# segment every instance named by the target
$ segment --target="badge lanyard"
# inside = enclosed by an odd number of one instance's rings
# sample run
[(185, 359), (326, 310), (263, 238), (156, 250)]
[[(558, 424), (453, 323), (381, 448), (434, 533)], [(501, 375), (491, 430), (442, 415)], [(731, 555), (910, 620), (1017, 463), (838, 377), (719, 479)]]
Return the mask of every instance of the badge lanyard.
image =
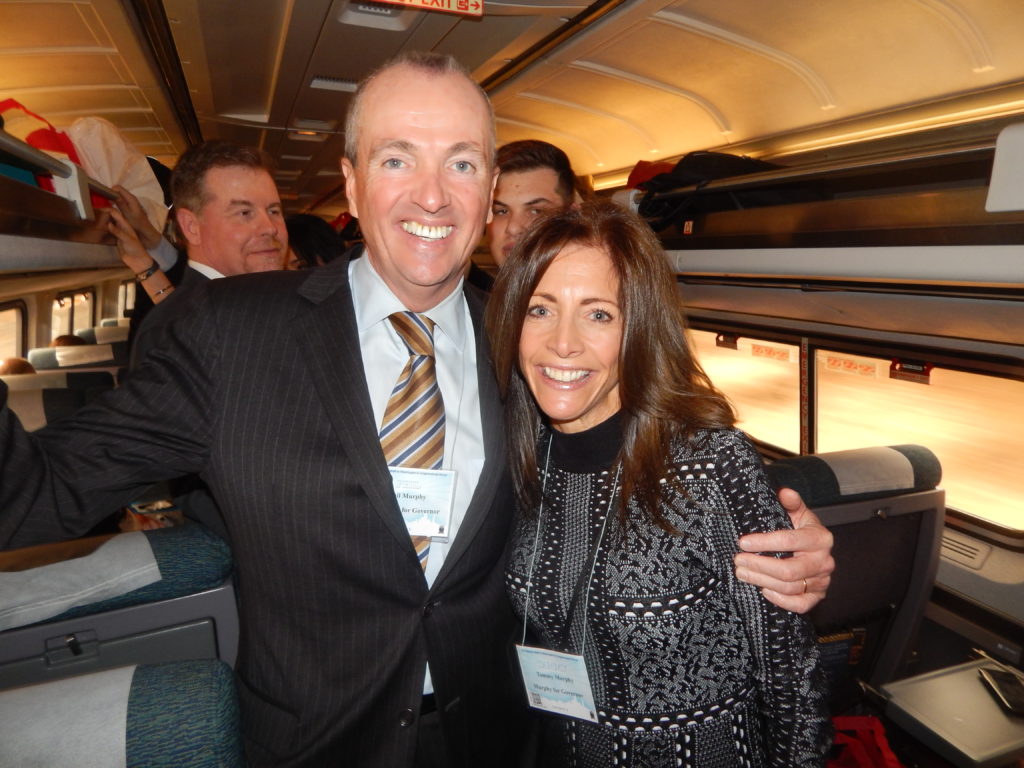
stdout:
[(549, 471), (552, 438), (549, 437), (534, 546), (527, 579), (522, 642), (516, 646), (530, 707), (597, 723), (596, 709), (584, 658), (587, 630), (586, 611), (598, 554), (615, 501), (622, 467), (617, 467), (608, 507), (592, 552), (589, 570), (584, 566), (576, 585), (567, 615), (566, 637), (568, 635), (582, 585), (581, 580), (587, 576), (584, 600), (584, 616), (580, 654), (570, 654), (525, 645), (531, 591), (542, 530), (546, 484)]

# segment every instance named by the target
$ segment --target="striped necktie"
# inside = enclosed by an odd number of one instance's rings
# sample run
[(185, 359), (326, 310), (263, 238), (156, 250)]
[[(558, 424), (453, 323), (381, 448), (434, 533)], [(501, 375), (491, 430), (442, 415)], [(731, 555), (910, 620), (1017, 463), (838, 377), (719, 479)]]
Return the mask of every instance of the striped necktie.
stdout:
[[(443, 461), (445, 422), (444, 406), (437, 380), (434, 354), (433, 335), (434, 323), (427, 317), (410, 312), (390, 314), (389, 320), (406, 346), (410, 356), (393, 389), (386, 408), (379, 437), (388, 466), (440, 469)], [(422, 566), (425, 571), (431, 537), (411, 536)]]

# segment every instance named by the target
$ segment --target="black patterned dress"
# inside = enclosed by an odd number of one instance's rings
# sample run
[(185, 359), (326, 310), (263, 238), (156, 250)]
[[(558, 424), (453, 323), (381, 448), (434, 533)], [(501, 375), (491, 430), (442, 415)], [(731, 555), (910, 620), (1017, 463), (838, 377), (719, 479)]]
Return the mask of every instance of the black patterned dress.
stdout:
[(770, 604), (756, 588), (735, 579), (733, 561), (739, 535), (790, 525), (766, 479), (759, 455), (738, 430), (703, 431), (690, 446), (679, 442), (672, 452), (673, 475), (682, 480), (685, 494), (674, 483), (664, 483), (663, 513), (682, 535), (671, 535), (632, 512), (639, 523), (625, 537), (613, 514), (602, 537), (589, 587), (582, 570), (589, 570), (616, 478), (611, 466), (622, 440), (618, 416), (582, 434), (545, 433), (537, 449), (543, 477), (549, 434), (552, 438), (542, 514), (518, 517), (506, 582), (518, 614), (524, 614), (531, 563), (533, 567), (529, 604), (527, 644), (578, 654), (582, 646), (600, 723), (558, 718), (565, 734), (564, 764), (584, 768), (702, 768), (822, 766), (832, 738), (813, 635), (805, 619)]

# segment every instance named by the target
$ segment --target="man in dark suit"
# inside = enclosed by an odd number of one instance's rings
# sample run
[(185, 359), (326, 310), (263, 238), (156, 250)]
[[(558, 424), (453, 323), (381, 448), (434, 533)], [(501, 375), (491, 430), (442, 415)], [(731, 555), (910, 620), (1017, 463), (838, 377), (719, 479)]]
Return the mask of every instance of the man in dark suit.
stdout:
[[(180, 284), (168, 297), (149, 311), (134, 335), (131, 356), (132, 368), (136, 370), (151, 350), (162, 345), (167, 328), (176, 320), (202, 308), (192, 306), (198, 288), (209, 281), (233, 275), (279, 270), (283, 268), (288, 245), (288, 236), (278, 191), (262, 154), (257, 149), (222, 140), (210, 140), (189, 148), (180, 158), (171, 176), (171, 195), (179, 231), (186, 245), (187, 263)], [(165, 488), (162, 484), (146, 495), (153, 497), (171, 496), (185, 515), (202, 523), (226, 540), (230, 538), (221, 514), (204, 481), (195, 474), (173, 479)]]
[[(252, 766), (517, 766), (526, 731), (523, 699), (509, 645), (515, 627), (503, 583), (503, 556), (511, 514), (501, 409), (482, 334), (482, 294), (462, 286), (462, 274), (487, 216), (495, 172), (493, 121), (486, 96), (451, 59), (416, 54), (391, 64), (360, 86), (346, 129), (345, 191), (366, 239), (365, 256), (316, 270), (212, 281), (196, 291), (195, 310), (169, 326), (165, 341), (119, 391), (54, 429), (26, 435), (7, 410), (0, 412), (0, 455), (5, 456), (0, 493), (0, 544), (10, 546), (70, 536), (88, 528), (98, 509), (109, 509), (156, 476), (201, 471), (221, 506), (232, 537), (242, 627), (237, 671), (247, 752)], [(386, 318), (395, 309), (425, 313), (435, 324), (435, 353), (446, 418), (444, 466), (456, 470), (449, 537), (433, 541), (424, 572), (403, 519), (377, 433), (398, 365), (408, 354)], [(800, 592), (803, 577), (827, 583), (828, 535), (803, 528), (807, 567), (782, 591)]]

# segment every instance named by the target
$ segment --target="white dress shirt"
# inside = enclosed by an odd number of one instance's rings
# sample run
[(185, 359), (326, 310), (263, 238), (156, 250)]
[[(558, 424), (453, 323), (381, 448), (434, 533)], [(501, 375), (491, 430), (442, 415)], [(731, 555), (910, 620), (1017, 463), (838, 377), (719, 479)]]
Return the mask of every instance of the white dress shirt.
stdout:
[[(445, 409), (445, 440), (443, 468), (457, 471), (449, 541), (432, 539), (425, 574), (428, 585), (432, 585), (456, 536), (475, 490), (485, 458), (476, 362), (477, 354), (472, 321), (460, 282), (454, 291), (434, 308), (422, 313), (434, 322), (435, 367)], [(408, 311), (379, 276), (365, 254), (349, 263), (349, 277), (364, 369), (376, 424), (379, 430), (392, 390), (409, 357), (408, 350), (388, 319), (391, 313)], [(424, 683), (424, 694), (434, 692), (428, 666)]]
[(154, 249), (148, 249), (147, 252), (163, 272), (168, 272), (177, 262), (179, 255), (178, 251), (162, 236)]
[[(425, 574), (428, 584), (433, 584), (472, 498), (485, 459), (476, 363), (477, 354), (472, 322), (460, 282), (456, 289), (436, 307), (423, 313), (434, 322), (435, 367), (445, 408), (445, 439), (443, 468), (456, 471), (456, 485), (449, 541), (432, 540)], [(393, 388), (409, 357), (408, 350), (388, 319), (391, 314), (407, 310), (375, 271), (366, 255), (349, 263), (349, 276), (365, 373), (376, 425), (379, 429)]]
[(188, 262), (188, 267), (193, 269), (210, 279), (218, 279), (226, 276), (214, 268), (208, 265), (190, 259)]

